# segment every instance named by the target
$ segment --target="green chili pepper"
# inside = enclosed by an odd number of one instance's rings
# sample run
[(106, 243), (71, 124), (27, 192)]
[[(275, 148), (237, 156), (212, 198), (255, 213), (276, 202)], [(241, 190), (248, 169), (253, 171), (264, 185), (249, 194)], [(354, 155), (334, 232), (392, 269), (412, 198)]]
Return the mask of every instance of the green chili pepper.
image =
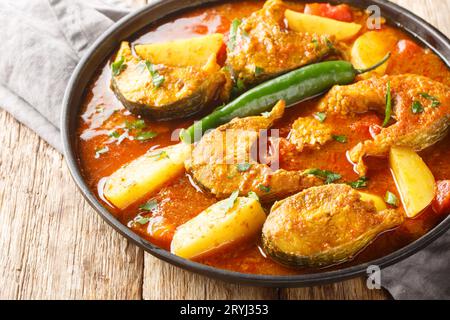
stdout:
[(181, 139), (187, 143), (198, 141), (206, 130), (214, 128), (230, 121), (235, 118), (240, 118), (257, 115), (270, 110), (280, 100), (285, 100), (287, 107), (293, 106), (300, 102), (322, 94), (335, 85), (344, 85), (352, 83), (357, 75), (371, 71), (383, 64), (389, 59), (390, 53), (383, 60), (372, 67), (364, 70), (356, 70), (351, 63), (346, 61), (330, 61), (313, 64), (290, 72), (261, 84), (246, 92), (223, 107), (216, 110), (180, 133)]

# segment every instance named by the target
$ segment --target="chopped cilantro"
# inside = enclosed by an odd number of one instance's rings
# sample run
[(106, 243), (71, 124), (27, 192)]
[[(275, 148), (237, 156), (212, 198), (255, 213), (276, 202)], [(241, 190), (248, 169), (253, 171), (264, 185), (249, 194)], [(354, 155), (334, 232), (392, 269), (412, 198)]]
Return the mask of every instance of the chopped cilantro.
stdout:
[(236, 41), (238, 30), (239, 27), (242, 22), (242, 21), (238, 19), (234, 19), (232, 22), (229, 35), (229, 39), (227, 45), (230, 50), (234, 50), (236, 43)]
[(269, 186), (267, 186), (260, 184), (258, 187), (260, 190), (266, 193), (269, 193), (271, 189)]
[(135, 129), (140, 130), (145, 128), (146, 126), (145, 121), (141, 119), (137, 119), (139, 120), (131, 121), (133, 122), (127, 121), (125, 123), (125, 127), (130, 130)]
[(136, 140), (141, 141), (146, 141), (151, 139), (157, 136), (158, 134), (155, 132), (149, 131), (145, 131), (147, 132), (140, 132), (135, 136)]
[(317, 169), (308, 169), (310, 170), (306, 170), (305, 173), (308, 174), (314, 175), (322, 179), (324, 179), (326, 184), (330, 184), (342, 178), (342, 176), (341, 175), (330, 171)]
[(95, 157), (96, 159), (100, 158), (100, 154), (101, 155), (108, 152), (109, 151), (109, 147), (108, 146), (104, 146), (106, 147), (99, 148), (95, 150)]
[(418, 114), (424, 112), (424, 108), (422, 104), (418, 101), (414, 101), (412, 105), (412, 111), (414, 114)]
[(255, 192), (251, 191), (248, 193), (248, 197), (256, 200), (259, 201), (259, 197), (258, 196)]
[(385, 201), (386, 203), (395, 207), (399, 206), (398, 205), (398, 200), (396, 196), (392, 192), (388, 191), (387, 190), (385, 197)]
[(359, 179), (353, 182), (348, 183), (351, 187), (355, 189), (359, 189), (366, 188), (367, 186), (368, 178), (366, 177), (360, 177)]
[(156, 69), (155, 68), (154, 63), (153, 65), (150, 61), (146, 60), (145, 63), (146, 66), (149, 72), (152, 77), (152, 82), (155, 87), (156, 88), (158, 88), (162, 85), (165, 80), (164, 76), (160, 75)]
[(441, 103), (436, 97), (431, 95), (427, 93), (420, 93), (420, 97), (421, 96), (426, 99), (431, 101), (432, 102), (431, 107), (438, 107), (442, 104)]
[(255, 71), (254, 71), (256, 76), (257, 76), (261, 75), (264, 71), (264, 69), (260, 67), (256, 66), (255, 67)]
[(227, 211), (234, 207), (235, 202), (239, 195), (239, 190), (237, 190), (233, 192), (228, 199), (224, 200), (223, 207), (224, 210)]
[(140, 206), (139, 209), (147, 211), (153, 211), (157, 209), (158, 205), (158, 204), (157, 200), (153, 199)]
[(316, 112), (318, 113), (314, 113), (313, 116), (315, 119), (322, 123), (326, 120), (327, 116), (327, 114), (323, 112)]
[(341, 143), (346, 143), (348, 140), (346, 136), (342, 135), (333, 135), (333, 139), (338, 142)]
[(111, 64), (111, 68), (113, 76), (117, 76), (125, 69), (127, 65), (124, 63), (125, 61), (124, 57), (122, 55), (119, 60), (116, 61)]
[(251, 164), (249, 163), (241, 163), (236, 165), (238, 171), (241, 172), (245, 172), (249, 170), (251, 166)]

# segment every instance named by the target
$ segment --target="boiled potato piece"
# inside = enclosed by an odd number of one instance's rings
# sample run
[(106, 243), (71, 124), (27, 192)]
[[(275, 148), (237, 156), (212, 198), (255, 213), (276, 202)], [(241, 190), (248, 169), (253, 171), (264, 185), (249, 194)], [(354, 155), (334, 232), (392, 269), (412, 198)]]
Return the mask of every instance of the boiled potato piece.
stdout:
[(234, 205), (227, 210), (227, 204), (232, 198), (223, 200), (213, 205), (191, 220), (177, 228), (171, 244), (171, 252), (179, 256), (187, 259), (191, 259), (212, 251), (224, 245), (229, 244), (238, 240), (253, 236), (260, 232), (266, 219), (266, 215), (258, 200), (252, 198), (240, 197), (234, 201)]
[(429, 206), (435, 197), (436, 190), (435, 185), (436, 185), (434, 177), (430, 170), (419, 155), (414, 151), (412, 149), (400, 147), (392, 147), (390, 153), (390, 165), (406, 213), (409, 218), (414, 218), (426, 208)]
[(188, 156), (190, 152), (190, 146), (186, 144), (183, 143), (149, 152), (127, 164), (122, 167), (110, 176), (106, 181), (103, 192), (106, 199), (119, 209), (123, 209), (140, 200), (147, 195), (157, 191), (167, 182), (184, 172), (184, 161)]
[(172, 66), (178, 66), (182, 67), (195, 66), (202, 67), (208, 62), (211, 56), (215, 57), (223, 45), (224, 44), (223, 35), (221, 34), (213, 34), (195, 38), (178, 40), (162, 43), (158, 43), (138, 45), (135, 46), (135, 51), (138, 56), (155, 64), (162, 64)]
[(299, 32), (304, 32), (313, 33), (321, 35), (333, 35), (338, 41), (352, 38), (358, 33), (361, 28), (361, 25), (354, 23), (349, 23), (323, 17), (301, 13), (290, 10), (285, 10), (285, 16), (288, 22), (288, 26), (293, 30)]
[(361, 196), (361, 200), (364, 201), (368, 202), (372, 201), (374, 204), (377, 211), (382, 211), (387, 209), (387, 207), (385, 201), (380, 197), (379, 196), (363, 192), (359, 192), (359, 193)]
[[(351, 55), (352, 63), (356, 69), (365, 69), (371, 67), (384, 58), (387, 54), (393, 50), (398, 40), (396, 36), (388, 29), (384, 30), (378, 31), (371, 31), (363, 34), (356, 40), (352, 48)], [(364, 78), (368, 78), (374, 75), (384, 75), (388, 65), (388, 61), (375, 70), (361, 76)]]

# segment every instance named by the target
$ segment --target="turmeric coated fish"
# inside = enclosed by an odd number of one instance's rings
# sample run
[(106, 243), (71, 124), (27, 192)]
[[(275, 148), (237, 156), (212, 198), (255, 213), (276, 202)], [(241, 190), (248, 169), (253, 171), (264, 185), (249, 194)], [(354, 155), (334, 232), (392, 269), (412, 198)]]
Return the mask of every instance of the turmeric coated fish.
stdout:
[(232, 32), (227, 51), (227, 64), (231, 69), (238, 81), (242, 81), (244, 85), (252, 85), (303, 66), (320, 60), (334, 50), (332, 38), (313, 34), (301, 33), (288, 29), (284, 21), (286, 6), (281, 0), (267, 0), (262, 9), (252, 14), (240, 23), (237, 19), (233, 23)]
[[(272, 167), (270, 163), (264, 163), (254, 154), (262, 132), (271, 127), (274, 121), (282, 117), (285, 106), (284, 102), (280, 101), (267, 116), (258, 116), (236, 119), (206, 134), (194, 148), (191, 158), (185, 162), (186, 169), (197, 183), (220, 198), (226, 197), (238, 189), (241, 195), (246, 195), (250, 192), (255, 192), (262, 201), (268, 201), (287, 196), (313, 186), (321, 185), (323, 181), (314, 176), (298, 171), (288, 171)], [(276, 140), (271, 142), (275, 144)]]
[(307, 267), (324, 267), (350, 260), (358, 253), (375, 239), (379, 234), (399, 226), (405, 218), (399, 210), (388, 210), (377, 211), (373, 201), (363, 201), (360, 194), (347, 185), (332, 184), (308, 189), (274, 204), (263, 228), (262, 240), (264, 249), (273, 259), (285, 265)]
[(386, 76), (379, 78), (373, 78), (350, 85), (333, 87), (320, 103), (319, 108), (322, 112), (346, 115), (354, 113), (364, 113), (370, 110), (384, 114), (386, 107), (386, 98), (389, 86), (392, 99), (392, 124), (382, 129), (373, 139), (362, 142), (349, 151), (349, 158), (355, 164), (355, 168), (360, 175), (366, 175), (367, 169), (363, 159), (367, 155), (371, 156), (386, 157), (392, 146), (401, 146), (413, 148), (416, 152), (425, 149), (442, 140), (448, 132), (450, 124), (450, 87), (423, 76), (408, 74), (395, 76)]

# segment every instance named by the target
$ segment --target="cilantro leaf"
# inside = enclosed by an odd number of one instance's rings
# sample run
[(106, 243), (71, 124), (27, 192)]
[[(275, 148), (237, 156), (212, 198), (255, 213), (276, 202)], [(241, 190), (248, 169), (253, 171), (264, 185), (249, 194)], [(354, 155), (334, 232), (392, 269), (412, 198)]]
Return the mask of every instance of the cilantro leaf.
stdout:
[(234, 205), (239, 195), (239, 190), (237, 190), (233, 192), (228, 199), (224, 200), (223, 207), (224, 210), (227, 211), (231, 209)]
[(415, 114), (418, 114), (424, 112), (424, 108), (422, 104), (418, 101), (416, 101), (418, 100), (414, 101), (411, 108), (412, 108), (412, 112)]
[(316, 112), (318, 113), (314, 113), (313, 116), (315, 119), (322, 123), (326, 120), (327, 116), (327, 114), (323, 112)]
[(95, 157), (96, 159), (100, 158), (100, 154), (101, 155), (108, 152), (109, 151), (109, 147), (107, 146), (104, 147), (95, 149)]
[(431, 101), (432, 102), (431, 107), (438, 107), (442, 104), (441, 103), (436, 97), (431, 95), (423, 92), (419, 94), (419, 95), (426, 99)]
[(269, 193), (271, 189), (270, 186), (267, 186), (260, 184), (258, 187), (260, 190), (266, 193)]
[(388, 191), (387, 190), (385, 197), (385, 201), (386, 203), (391, 205), (395, 207), (399, 206), (398, 205), (398, 198), (392, 192)]
[(343, 144), (347, 142), (347, 140), (348, 140), (346, 136), (342, 135), (333, 135), (333, 139), (338, 142), (340, 143), (344, 143)]
[(314, 175), (324, 180), (326, 184), (330, 184), (342, 178), (342, 177), (340, 174), (325, 170), (315, 169), (308, 169), (310, 170), (306, 170), (305, 173), (308, 174)]
[(150, 131), (145, 131), (147, 132), (139, 132), (136, 136), (136, 140), (141, 141), (146, 141), (151, 139), (157, 136), (158, 134), (158, 133)]
[(118, 76), (126, 67), (127, 65), (123, 62), (125, 62), (125, 60), (123, 56), (121, 56), (120, 59), (112, 63), (111, 66), (112, 75), (114, 76)]
[(152, 82), (155, 87), (155, 88), (159, 88), (164, 82), (165, 80), (164, 76), (160, 75), (156, 69), (155, 68), (154, 63), (153, 65), (150, 61), (146, 60), (145, 63), (146, 66), (149, 72), (152, 77)]
[(360, 177), (359, 179), (353, 182), (348, 183), (352, 188), (356, 189), (360, 189), (365, 188), (367, 187), (367, 183), (369, 179), (366, 177)]
[(234, 19), (232, 22), (229, 35), (229, 40), (227, 44), (227, 45), (230, 50), (234, 50), (236, 44), (236, 40), (239, 27), (241, 25), (242, 21), (239, 19)]
[(125, 127), (130, 130), (135, 129), (140, 130), (145, 128), (146, 126), (145, 121), (141, 119), (136, 120), (131, 122), (127, 121), (125, 123)]
[(240, 172), (244, 172), (248, 171), (251, 167), (251, 164), (249, 163), (241, 163), (236, 165), (238, 171)]
[(139, 209), (147, 211), (153, 211), (157, 209), (158, 208), (158, 204), (157, 200), (153, 199), (140, 206), (139, 205)]

